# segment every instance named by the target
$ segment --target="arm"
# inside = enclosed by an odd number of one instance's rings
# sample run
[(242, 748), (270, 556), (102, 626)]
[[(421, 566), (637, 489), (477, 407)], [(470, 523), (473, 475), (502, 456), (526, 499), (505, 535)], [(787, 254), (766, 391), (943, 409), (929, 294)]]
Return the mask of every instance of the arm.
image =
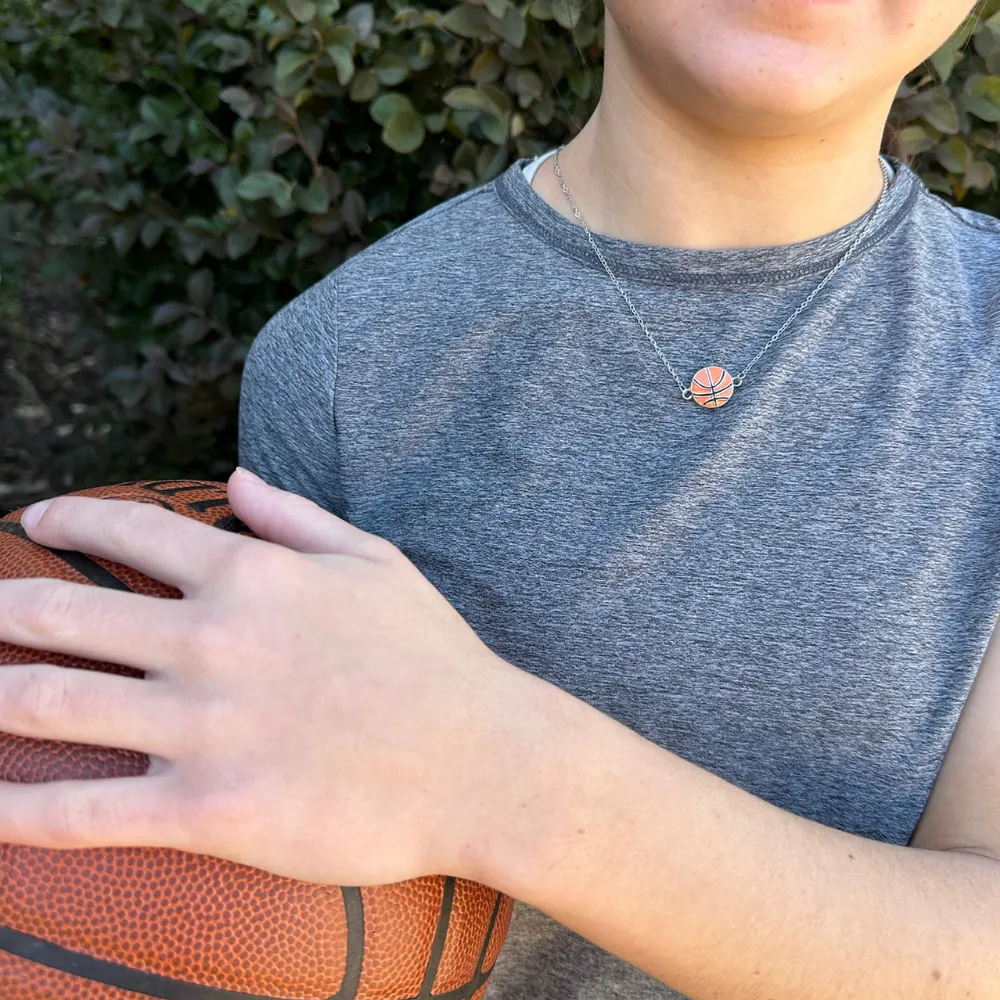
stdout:
[(0, 641), (142, 667), (152, 675), (141, 680), (41, 664), (0, 669), (0, 730), (25, 737), (126, 747), (157, 755), (163, 766), (141, 778), (22, 784), (0, 782), (0, 841), (45, 847), (160, 846), (207, 854), (310, 882), (337, 885), (379, 885), (437, 871), (480, 880), (531, 903), (600, 945), (699, 1000), (1000, 1000), (1000, 667), (996, 650), (988, 651), (912, 849), (894, 847), (832, 830), (777, 809), (650, 743), (576, 698), (495, 656), (406, 558), (386, 542), (245, 474), (230, 480), (232, 509), (259, 538), (229, 534), (144, 504), (66, 497), (24, 512), (22, 524), (36, 542), (127, 563), (183, 590), (184, 600), (163, 600), (52, 579), (0, 580)]
[(239, 414), (239, 462), (268, 482), (312, 500), (327, 509), (339, 512), (342, 506), (339, 487), (338, 452), (334, 404), (338, 358), (336, 285), (330, 277), (308, 289), (278, 312), (254, 340), (247, 357), (242, 378)]
[(924, 998), (994, 1000), (1000, 999), (1000, 642), (990, 646), (911, 848), (892, 846), (837, 831), (780, 810), (636, 736), (595, 711), (580, 709), (531, 791), (520, 803), (517, 839), (492, 842), (483, 879), (546, 912), (585, 937), (698, 1000), (920, 1000)]

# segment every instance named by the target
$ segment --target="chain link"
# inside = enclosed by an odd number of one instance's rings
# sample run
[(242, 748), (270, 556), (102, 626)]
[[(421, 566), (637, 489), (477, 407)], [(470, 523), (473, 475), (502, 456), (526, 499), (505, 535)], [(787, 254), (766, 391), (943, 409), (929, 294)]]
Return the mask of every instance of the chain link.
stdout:
[[(734, 386), (740, 387), (751, 369), (809, 306), (817, 295), (841, 269), (872, 230), (883, 206), (889, 186), (889, 173), (884, 159), (880, 156), (879, 163), (883, 177), (882, 191), (867, 223), (839, 261), (745, 367), (733, 377)], [(691, 389), (671, 365), (619, 280), (614, 274), (581, 213), (566, 184), (559, 163), (559, 155), (564, 147), (559, 146), (553, 158), (554, 170), (569, 205), (585, 232), (590, 245), (611, 280), (656, 353), (678, 385), (685, 400), (690, 400), (694, 397)]]

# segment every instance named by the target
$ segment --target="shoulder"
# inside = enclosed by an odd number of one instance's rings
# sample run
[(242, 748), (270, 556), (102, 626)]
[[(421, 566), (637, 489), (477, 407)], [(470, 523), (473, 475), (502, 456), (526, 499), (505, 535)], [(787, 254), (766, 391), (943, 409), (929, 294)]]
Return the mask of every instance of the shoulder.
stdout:
[(255, 354), (293, 339), (300, 348), (317, 344), (332, 345), (335, 352), (359, 337), (406, 326), (415, 319), (436, 316), (486, 300), (506, 275), (520, 267), (515, 258), (528, 251), (532, 237), (502, 204), (493, 182), (448, 200), (407, 222), (349, 259), (286, 305), (264, 328), (251, 349)]
[(495, 185), (491, 183), (452, 198), (422, 213), (396, 229), (345, 262), (330, 276), (345, 285), (391, 269), (398, 280), (413, 274), (419, 275), (449, 260), (467, 258), (469, 246), (485, 228), (506, 224), (505, 212), (496, 195)]
[(910, 250), (913, 267), (927, 280), (926, 297), (950, 308), (954, 316), (977, 330), (982, 337), (988, 334), (995, 351), (1000, 355), (1000, 220), (988, 214), (953, 205), (941, 196), (931, 192), (921, 183), (914, 214), (917, 225), (911, 229), (912, 244)]
[(386, 332), (389, 319), (401, 326), (423, 325), (431, 316), (446, 324), (447, 317), (461, 311), (474, 312), (489, 304), (512, 275), (522, 269), (524, 255), (530, 252), (531, 237), (505, 207), (494, 182), (454, 198), (418, 216), (341, 265), (328, 279), (337, 285), (343, 334), (363, 338), (376, 329)]
[(994, 276), (994, 281), (1000, 274), (1000, 219), (988, 214), (955, 205), (921, 185), (919, 196), (918, 211), (924, 228), (930, 241), (938, 241), (938, 249), (943, 252), (950, 251), (967, 260), (974, 273)]
[(985, 213), (953, 205), (940, 196), (925, 189), (922, 193), (924, 202), (928, 205), (930, 211), (935, 213), (967, 240), (992, 246), (995, 251), (1000, 250), (1000, 219)]

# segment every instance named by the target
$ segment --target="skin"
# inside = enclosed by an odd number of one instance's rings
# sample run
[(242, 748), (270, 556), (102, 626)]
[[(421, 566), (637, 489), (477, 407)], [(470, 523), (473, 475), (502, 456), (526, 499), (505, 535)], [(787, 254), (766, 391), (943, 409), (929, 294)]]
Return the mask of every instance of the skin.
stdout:
[[(0, 670), (0, 729), (26, 736), (135, 748), (153, 755), (150, 774), (137, 778), (27, 785), (0, 784), (0, 841), (60, 848), (147, 845), (207, 853), (308, 881), (358, 886), (441, 872), (483, 881), (540, 908), (582, 935), (697, 1000), (1000, 1000), (1000, 641), (991, 643), (911, 848), (851, 836), (784, 812), (663, 750), (568, 694), (496, 657), (398, 549), (240, 471), (228, 483), (234, 511), (260, 538), (228, 535), (149, 505), (81, 498), (60, 498), (24, 514), (28, 536), (45, 545), (82, 551), (128, 564), (182, 590), (183, 600), (164, 600), (45, 579), (0, 581), (0, 640), (142, 667), (142, 681), (39, 664)], [(898, 50), (900, 69), (927, 49), (961, 19), (965, 6), (897, 0), (849, 0), (839, 6), (712, 0), (686, 10), (682, 1), (612, 3), (617, 19), (660, 18), (635, 35), (671, 34), (680, 58), (657, 64), (656, 86), (668, 94), (679, 65), (701, 90), (683, 98), (706, 112), (766, 55), (783, 82), (746, 91), (738, 149), (758, 149), (760, 169), (771, 140), (789, 150), (808, 122), (847, 121), (841, 110), (881, 98), (859, 81), (851, 45)], [(731, 221), (697, 200), (699, 180), (691, 166), (688, 193), (709, 214), (686, 225), (722, 243), (787, 226), (750, 205)], [(733, 56), (716, 68), (698, 48), (697, 22), (729, 35)], [(612, 75), (639, 79), (635, 52), (615, 42)], [(794, 178), (776, 169), (754, 183), (774, 201)], [(635, 144), (620, 148), (619, 171), (631, 171)], [(817, 80), (806, 72), (805, 44), (813, 46)], [(878, 130), (873, 128), (865, 159), (874, 163)], [(868, 182), (859, 152), (857, 179), (859, 196)], [(668, 198), (660, 222), (681, 216)], [(573, 163), (583, 179), (583, 144)], [(610, 147), (595, 165), (615, 163)], [(634, 212), (621, 225), (644, 225)]]
[[(564, 176), (592, 230), (632, 241), (705, 249), (752, 247), (800, 242), (842, 227), (869, 210), (882, 186), (876, 155), (892, 100), (902, 77), (940, 46), (973, 8), (969, 0), (846, 0), (809, 3), (797, 0), (608, 0), (604, 89), (597, 111), (561, 156)], [(572, 219), (549, 162), (537, 173), (534, 187), (553, 208)]]

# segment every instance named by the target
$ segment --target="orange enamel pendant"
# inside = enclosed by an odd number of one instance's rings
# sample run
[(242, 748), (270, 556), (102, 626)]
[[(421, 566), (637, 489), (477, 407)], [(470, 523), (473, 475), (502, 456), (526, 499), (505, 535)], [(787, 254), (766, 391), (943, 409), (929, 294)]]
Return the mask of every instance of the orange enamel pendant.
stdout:
[(732, 396), (735, 386), (734, 380), (728, 371), (719, 366), (712, 365), (704, 367), (695, 374), (690, 386), (691, 399), (699, 405), (708, 408), (718, 408), (724, 405)]

